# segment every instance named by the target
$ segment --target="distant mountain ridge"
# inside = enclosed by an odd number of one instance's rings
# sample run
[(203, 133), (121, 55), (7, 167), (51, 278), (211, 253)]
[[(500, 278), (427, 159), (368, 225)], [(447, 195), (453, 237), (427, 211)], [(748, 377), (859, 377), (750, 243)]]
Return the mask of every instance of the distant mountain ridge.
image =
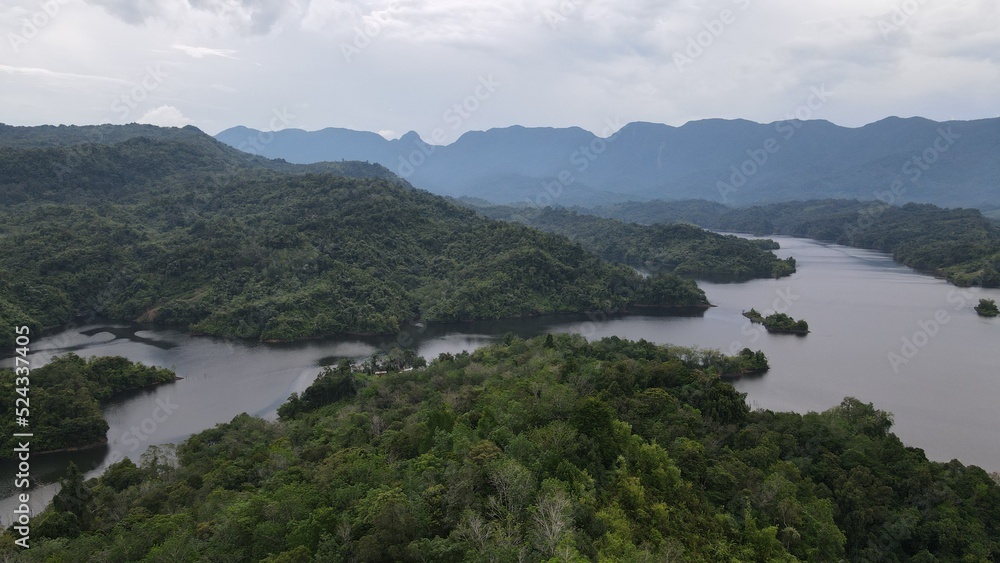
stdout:
[(1000, 119), (937, 122), (925, 119), (892, 117), (858, 128), (845, 128), (826, 121), (787, 121), (765, 124), (748, 121), (712, 119), (687, 123), (681, 127), (639, 122), (625, 125), (605, 139), (581, 128), (530, 128), (519, 126), (466, 133), (449, 146), (428, 145), (413, 131), (396, 140), (387, 140), (374, 133), (331, 128), (313, 132), (289, 129), (272, 133), (237, 126), (217, 134), (216, 139), (245, 151), (298, 163), (362, 159), (381, 164), (417, 186), (442, 195), (477, 197), (500, 203), (527, 202), (538, 205), (605, 205), (631, 200), (668, 199), (704, 199), (737, 205), (820, 198), (882, 199), (894, 204), (919, 202), (990, 209), (1000, 206)]

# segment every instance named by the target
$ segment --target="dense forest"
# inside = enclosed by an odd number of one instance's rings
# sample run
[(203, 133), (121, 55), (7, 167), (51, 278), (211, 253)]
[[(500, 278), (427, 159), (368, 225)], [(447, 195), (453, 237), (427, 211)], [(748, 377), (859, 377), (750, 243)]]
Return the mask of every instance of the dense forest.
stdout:
[(29, 406), (33, 453), (71, 448), (81, 448), (101, 443), (105, 440), (108, 427), (101, 410), (102, 403), (120, 393), (153, 385), (175, 381), (177, 375), (173, 371), (132, 362), (122, 357), (104, 357), (84, 359), (71, 353), (53, 359), (49, 364), (31, 370), (29, 378), (16, 376), (12, 370), (0, 370), (0, 395), (6, 399), (0, 403), (0, 431), (3, 437), (0, 459), (12, 458), (16, 443), (11, 434), (22, 431), (15, 425), (15, 399), (26, 396)]
[(521, 223), (541, 230), (566, 236), (606, 260), (626, 264), (650, 273), (669, 272), (684, 276), (715, 281), (744, 281), (757, 278), (783, 277), (795, 273), (795, 262), (793, 258), (782, 260), (769, 251), (779, 247), (771, 240), (749, 240), (730, 235), (720, 235), (689, 224), (656, 224), (647, 226), (556, 208), (532, 209), (502, 206), (477, 206), (473, 207), (480, 213), (490, 218)]
[(675, 201), (653, 200), (651, 201), (630, 201), (589, 208), (578, 207), (573, 209), (579, 212), (617, 220), (645, 225), (650, 225), (662, 223), (683, 223), (687, 222), (706, 227), (711, 227), (719, 216), (732, 209), (721, 203), (704, 200), (689, 200)]
[(0, 326), (28, 325), (37, 328), (54, 326), (83, 314), (117, 320), (180, 324), (195, 332), (268, 340), (288, 340), (337, 333), (392, 333), (408, 322), (483, 319), (601, 310), (626, 311), (640, 306), (705, 307), (708, 300), (694, 282), (666, 273), (647, 280), (625, 265), (609, 264), (562, 237), (513, 224), (484, 219), (443, 199), (415, 189), (377, 165), (350, 162), (300, 166), (243, 154), (187, 127), (164, 138), (134, 136), (118, 142), (59, 146), (48, 139), (56, 128), (40, 128), (41, 148), (30, 145), (20, 127), (0, 156), (0, 187), (5, 203), (0, 216)]
[[(1000, 558), (1000, 486), (980, 468), (928, 461), (921, 450), (905, 446), (891, 433), (892, 415), (851, 398), (823, 413), (796, 414), (749, 410), (743, 396), (718, 376), (743, 360), (714, 352), (665, 347), (613, 338), (588, 343), (581, 336), (551, 335), (526, 341), (512, 336), (472, 354), (443, 355), (423, 369), (372, 376), (343, 367), (327, 369), (305, 393), (282, 407), (279, 421), (268, 422), (245, 415), (189, 438), (174, 451), (151, 450), (139, 466), (126, 459), (87, 483), (71, 471), (52, 507), (34, 520), (31, 549), (17, 555), (27, 561), (304, 561), (988, 561)], [(0, 536), (0, 553), (14, 551), (10, 533)]]
[(996, 227), (976, 209), (944, 209), (925, 204), (912, 204), (896, 207), (877, 202), (855, 202), (831, 200), (770, 205), (730, 211), (720, 217), (717, 224), (723, 229), (740, 230), (746, 229), (759, 234), (785, 234), (833, 241), (850, 246), (879, 250), (893, 255), (895, 260), (910, 267), (939, 275), (960, 286), (979, 285), (986, 287), (1000, 287), (1000, 236)]
[(589, 210), (596, 215), (626, 219), (626, 215), (634, 214), (634, 221), (651, 224), (681, 219), (694, 222), (704, 227), (719, 230), (750, 233), (763, 236), (776, 234), (817, 239), (859, 248), (873, 249), (891, 254), (896, 261), (919, 270), (939, 275), (960, 286), (1000, 287), (1000, 232), (997, 225), (974, 209), (946, 209), (927, 204), (911, 204), (892, 206), (879, 201), (833, 200), (817, 200), (780, 203), (727, 210), (717, 204), (684, 201), (631, 203)]

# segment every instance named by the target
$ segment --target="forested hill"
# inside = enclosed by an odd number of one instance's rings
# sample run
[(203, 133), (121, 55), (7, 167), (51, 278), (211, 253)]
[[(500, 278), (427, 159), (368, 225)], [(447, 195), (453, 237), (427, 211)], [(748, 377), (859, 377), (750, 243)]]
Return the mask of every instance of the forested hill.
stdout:
[(668, 224), (642, 225), (604, 218), (559, 208), (524, 208), (505, 206), (479, 205), (473, 207), (486, 217), (517, 222), (545, 231), (566, 236), (607, 260), (623, 263), (653, 273), (670, 272), (699, 279), (727, 281), (742, 281), (758, 278), (784, 277), (795, 272), (795, 259), (780, 260), (770, 250), (779, 246), (771, 240), (749, 240), (731, 235), (717, 234), (689, 224)]
[(648, 224), (685, 220), (713, 229), (762, 235), (782, 235), (811, 238), (859, 248), (873, 249), (892, 254), (897, 262), (944, 277), (959, 286), (976, 285), (1000, 288), (1000, 228), (976, 209), (948, 209), (926, 204), (889, 205), (880, 201), (836, 200), (796, 201), (731, 209), (708, 201), (679, 201), (629, 202), (585, 210), (598, 216)]
[[(921, 450), (905, 446), (891, 431), (892, 415), (852, 398), (823, 413), (799, 414), (749, 410), (743, 396), (717, 377), (722, 365), (734, 361), (719, 354), (663, 347), (613, 338), (588, 343), (578, 335), (551, 335), (527, 341), (514, 337), (471, 354), (443, 355), (425, 369), (376, 377), (332, 368), (280, 409), (281, 422), (268, 422), (245, 415), (189, 438), (176, 449), (176, 467), (152, 453), (140, 468), (126, 459), (89, 483), (71, 473), (49, 511), (33, 519), (31, 549), (16, 553), (26, 561), (490, 562), (613, 561), (757, 562), (996, 561), (1000, 556), (1000, 486), (981, 468), (928, 461)], [(11, 533), (0, 536), (0, 557), (16, 552)]]
[(0, 189), (5, 203), (0, 216), (0, 325), (54, 326), (80, 315), (98, 315), (115, 320), (179, 323), (201, 333), (284, 340), (344, 332), (391, 333), (410, 319), (451, 320), (510, 317), (562, 311), (623, 310), (638, 306), (706, 306), (705, 296), (693, 282), (667, 275), (645, 280), (625, 266), (608, 264), (565, 239), (521, 226), (487, 220), (407, 184), (377, 164), (335, 163), (303, 167), (241, 153), (195, 131), (184, 130), (190, 139), (160, 139), (136, 136), (117, 142), (9, 147), (0, 150)]
[(141, 201), (146, 190), (174, 186), (177, 179), (224, 185), (235, 174), (266, 170), (295, 174), (323, 173), (362, 178), (381, 178), (403, 183), (396, 175), (381, 165), (364, 162), (326, 162), (307, 165), (297, 165), (245, 153), (217, 141), (194, 127), (168, 128), (132, 124), (128, 125), (15, 127), (0, 125), (0, 183), (8, 202), (43, 200), (78, 203), (98, 203), (104, 200), (119, 202), (133, 195), (130, 191), (135, 190)]
[(892, 254), (896, 261), (920, 270), (940, 275), (959, 286), (980, 285), (986, 287), (1000, 287), (1000, 232), (980, 211), (973, 209), (945, 209), (926, 204), (909, 204), (899, 207), (882, 203), (839, 200), (793, 202), (737, 209), (721, 214), (712, 224), (717, 228), (765, 235), (780, 234), (826, 240), (854, 247), (873, 249)]
[(70, 125), (13, 126), (0, 123), (0, 147), (42, 148), (49, 147), (69, 146), (89, 143), (108, 144), (115, 144), (139, 137), (164, 141), (189, 140), (207, 136), (193, 125), (180, 128), (140, 124), (114, 125), (109, 124), (80, 126)]

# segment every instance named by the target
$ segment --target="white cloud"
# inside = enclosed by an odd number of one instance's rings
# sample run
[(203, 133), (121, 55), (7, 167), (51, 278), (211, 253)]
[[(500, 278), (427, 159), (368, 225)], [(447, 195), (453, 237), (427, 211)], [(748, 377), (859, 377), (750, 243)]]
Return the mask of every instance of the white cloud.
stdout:
[(304, 0), (305, 7), (297, 0), (96, 0), (85, 0), (90, 4), (102, 7), (110, 14), (128, 23), (137, 25), (157, 20), (180, 26), (189, 25), (193, 19), (209, 16), (215, 19), (217, 24), (222, 23), (244, 34), (265, 35), (280, 27), (281, 21), (287, 17), (301, 18), (308, 5), (308, 0)]
[(400, 138), (400, 134), (394, 130), (381, 130), (377, 132), (379, 135), (388, 140), (394, 140)]
[(136, 121), (139, 123), (148, 124), (166, 127), (182, 127), (192, 124), (193, 120), (186, 118), (180, 110), (172, 106), (165, 105), (153, 109), (147, 112)]
[(194, 58), (199, 59), (209, 56), (213, 56), (232, 59), (237, 59), (232, 55), (235, 55), (237, 51), (230, 49), (222, 49), (174, 44), (172, 47)]
[(131, 84), (127, 81), (111, 77), (66, 72), (54, 71), (44, 68), (30, 67), (19, 67), (0, 64), (0, 71), (4, 73), (51, 80), (66, 81), (80, 81), (103, 82), (126, 85)]
[[(167, 76), (146, 99), (136, 99), (134, 111), (161, 106), (181, 107), (193, 123), (216, 131), (239, 123), (267, 130), (275, 110), (290, 108), (296, 114), (295, 127), (314, 130), (330, 126), (372, 131), (417, 131), (423, 134), (443, 127), (454, 137), (468, 130), (520, 124), (531, 126), (581, 126), (599, 133), (607, 119), (682, 124), (694, 118), (717, 117), (772, 121), (784, 118), (814, 86), (824, 85), (837, 95), (817, 116), (845, 125), (858, 125), (892, 114), (968, 119), (995, 115), (1000, 107), (1000, 5), (994, 0), (955, 0), (945, 3), (920, 2), (920, 10), (900, 22), (896, 9), (914, 4), (908, 0), (839, 0), (833, 4), (782, 0), (546, 0), (289, 0), (77, 0), (64, 3), (60, 13), (13, 57), (3, 59), (0, 104), (19, 123), (105, 122), (114, 117), (111, 103), (133, 93), (149, 65), (161, 64)], [(719, 16), (727, 8), (738, 15), (681, 74), (672, 57)], [(480, 77), (493, 75), (503, 86), (454, 130), (444, 113), (473, 94)], [(20, 31), (22, 18), (39, 10), (37, 0), (12, 0), (0, 8), (0, 40)], [(885, 35), (877, 23), (896, 14), (898, 29)], [(361, 51), (347, 62), (341, 48), (348, 43)], [(238, 58), (243, 64), (206, 64), (213, 59)]]

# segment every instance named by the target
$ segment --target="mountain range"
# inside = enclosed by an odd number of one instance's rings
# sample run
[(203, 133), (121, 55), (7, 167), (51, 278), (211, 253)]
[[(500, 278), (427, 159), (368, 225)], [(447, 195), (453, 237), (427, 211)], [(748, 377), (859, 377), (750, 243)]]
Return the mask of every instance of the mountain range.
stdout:
[(529, 128), (520, 126), (469, 132), (447, 146), (428, 145), (415, 131), (390, 141), (374, 133), (331, 128), (311, 132), (295, 129), (267, 132), (238, 126), (221, 132), (215, 138), (240, 150), (295, 163), (350, 160), (378, 162), (416, 186), (438, 194), (481, 198), (497, 203), (528, 203), (532, 205), (606, 205), (624, 201), (702, 199), (735, 205), (827, 198), (881, 200), (894, 204), (918, 202), (992, 209), (999, 207), (1000, 174), (1000, 119), (938, 122), (925, 119), (892, 117), (854, 129), (819, 120), (759, 123), (743, 120), (708, 119), (679, 126), (639, 122), (627, 124), (605, 139), (581, 128)]

